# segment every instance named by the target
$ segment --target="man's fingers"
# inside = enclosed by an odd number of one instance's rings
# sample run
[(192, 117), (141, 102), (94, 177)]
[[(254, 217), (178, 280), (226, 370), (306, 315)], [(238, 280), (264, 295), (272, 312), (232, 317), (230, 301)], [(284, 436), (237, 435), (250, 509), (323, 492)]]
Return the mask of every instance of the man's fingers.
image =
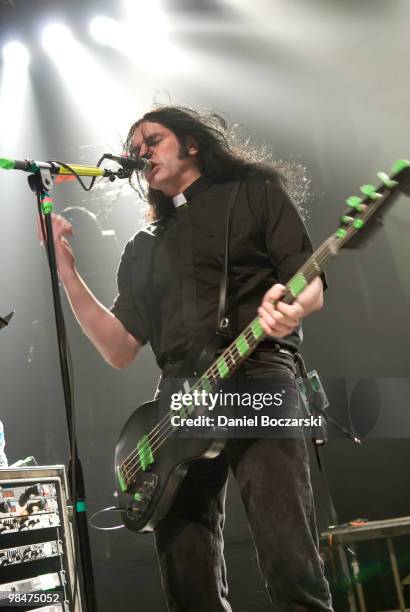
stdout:
[(281, 337), (288, 335), (298, 326), (298, 320), (288, 317), (274, 309), (273, 314), (267, 303), (264, 302), (258, 309), (258, 313), (262, 327), (267, 335), (271, 335)]
[(281, 323), (277, 323), (272, 328), (264, 319), (260, 317), (259, 321), (266, 335), (271, 336), (279, 337), (283, 337), (288, 335), (293, 332), (294, 327), (290, 327)]
[(274, 318), (276, 313), (278, 312), (273, 304), (269, 301), (264, 299), (264, 300), (261, 305), (261, 309), (262, 308), (269, 314)]
[(265, 321), (268, 326), (273, 327), (276, 325), (277, 321), (276, 317), (274, 316), (273, 312), (268, 312), (266, 308), (264, 302), (258, 309), (258, 313), (261, 318)]
[(298, 326), (303, 315), (303, 308), (298, 304), (288, 305), (278, 301), (274, 306), (268, 301), (263, 301), (261, 306), (258, 311), (261, 316), (266, 314), (266, 319), (268, 324), (272, 325), (276, 322), (290, 327), (294, 327)]
[(60, 235), (62, 234), (67, 235), (73, 235), (72, 225), (63, 217), (59, 215), (52, 214), (53, 233)]
[[(65, 235), (69, 236), (73, 235), (73, 231), (72, 226), (64, 217), (52, 213), (51, 216), (53, 233), (55, 241), (61, 240), (61, 238)], [(41, 223), (39, 218), (37, 218), (37, 227), (39, 239), (42, 244), (45, 238), (43, 235)], [(45, 219), (43, 219), (44, 225), (45, 223)]]
[(302, 306), (296, 302), (290, 305), (280, 301), (278, 301), (275, 306), (278, 311), (291, 318), (300, 320), (304, 314), (304, 310)]
[(266, 293), (263, 299), (263, 301), (275, 302), (280, 299), (281, 295), (282, 296), (285, 289), (285, 286), (278, 283), (274, 285), (266, 292)]

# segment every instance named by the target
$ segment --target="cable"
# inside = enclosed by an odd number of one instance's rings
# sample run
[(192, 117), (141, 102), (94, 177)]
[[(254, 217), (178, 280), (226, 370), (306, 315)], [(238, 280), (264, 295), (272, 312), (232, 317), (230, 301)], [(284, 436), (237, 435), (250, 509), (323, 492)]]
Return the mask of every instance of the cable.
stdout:
[(111, 527), (100, 527), (93, 522), (94, 518), (99, 515), (108, 512), (112, 512), (127, 513), (127, 511), (116, 507), (106, 507), (108, 508), (101, 509), (92, 514), (88, 521), (89, 525), (93, 528), (97, 530), (106, 531), (110, 531), (119, 529), (124, 528), (124, 524)]
[[(87, 187), (81, 178), (75, 170), (69, 165), (63, 162), (56, 160), (47, 160), (47, 163), (53, 164), (54, 163), (59, 165), (68, 170), (77, 179), (84, 191), (89, 191), (93, 188), (95, 181), (97, 177), (92, 177), (90, 184)], [(104, 154), (99, 160), (96, 165), (96, 167), (100, 167), (101, 163), (106, 158)]]

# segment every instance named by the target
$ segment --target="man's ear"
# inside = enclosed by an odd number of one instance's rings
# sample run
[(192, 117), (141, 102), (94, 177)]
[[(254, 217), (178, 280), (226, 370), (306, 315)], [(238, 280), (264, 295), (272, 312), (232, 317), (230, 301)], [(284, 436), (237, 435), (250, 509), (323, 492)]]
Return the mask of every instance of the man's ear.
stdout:
[(188, 153), (188, 155), (192, 156), (197, 155), (197, 154), (199, 150), (198, 145), (196, 141), (192, 136), (188, 136), (186, 140), (186, 149)]

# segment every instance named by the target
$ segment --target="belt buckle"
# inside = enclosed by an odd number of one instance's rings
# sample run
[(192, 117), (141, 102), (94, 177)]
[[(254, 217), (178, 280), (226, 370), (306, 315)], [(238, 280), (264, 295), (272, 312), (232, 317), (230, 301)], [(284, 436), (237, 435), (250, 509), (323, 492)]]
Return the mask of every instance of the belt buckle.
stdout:
[(279, 353), (285, 354), (291, 356), (294, 360), (294, 353), (293, 353), (288, 349), (283, 348), (279, 348), (278, 350), (278, 354)]

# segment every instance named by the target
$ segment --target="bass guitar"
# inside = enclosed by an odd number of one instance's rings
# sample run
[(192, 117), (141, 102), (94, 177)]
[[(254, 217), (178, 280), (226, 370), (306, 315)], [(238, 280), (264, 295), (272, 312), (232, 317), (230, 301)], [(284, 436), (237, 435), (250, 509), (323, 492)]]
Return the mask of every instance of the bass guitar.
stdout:
[[(186, 438), (182, 440), (175, 437), (175, 426), (170, 422), (174, 413), (169, 406), (164, 417), (158, 420), (159, 404), (157, 400), (142, 404), (128, 419), (120, 435), (115, 452), (115, 470), (119, 507), (124, 525), (132, 531), (141, 532), (152, 531), (160, 520), (165, 516), (190, 465), (196, 460), (216, 457), (222, 450), (226, 442), (219, 438)], [(401, 193), (410, 196), (410, 162), (400, 159), (393, 167), (390, 175), (381, 172), (377, 175), (381, 182), (378, 187), (368, 184), (361, 186), (361, 195), (349, 197), (346, 201), (348, 208), (341, 217), (339, 227), (312, 255), (288, 282), (281, 300), (290, 305), (316, 276), (320, 275), (327, 263), (345, 247), (356, 248), (381, 225), (381, 217)], [(184, 393), (203, 392), (210, 393), (223, 381), (230, 377), (266, 336), (257, 316), (228, 347), (216, 356), (220, 346), (208, 345), (191, 371), (184, 370), (181, 374), (184, 379), (180, 391)], [(201, 413), (201, 408), (192, 404), (180, 410), (181, 416), (194, 417)]]

